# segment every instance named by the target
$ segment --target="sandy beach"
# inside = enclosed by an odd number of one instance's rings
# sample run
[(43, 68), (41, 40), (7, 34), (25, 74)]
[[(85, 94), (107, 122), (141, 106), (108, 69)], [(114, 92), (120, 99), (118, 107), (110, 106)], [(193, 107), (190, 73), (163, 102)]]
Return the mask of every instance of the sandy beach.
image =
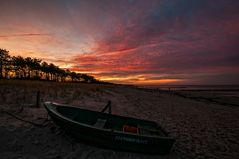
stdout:
[[(27, 81), (16, 81), (0, 81), (0, 154), (1, 158), (6, 159), (21, 158), (25, 159), (36, 158), (44, 158), (48, 159), (59, 158), (69, 159), (78, 158), (128, 158), (151, 159), (155, 158), (164, 159), (173, 159), (184, 158), (188, 159), (195, 158), (230, 159), (239, 157), (239, 117), (238, 96), (230, 97), (210, 92), (174, 92), (136, 88), (131, 86), (113, 85), (82, 84)], [(50, 101), (82, 107), (92, 110), (100, 111), (106, 104), (108, 100), (112, 100), (112, 112), (114, 114), (151, 120), (156, 122), (162, 126), (176, 141), (169, 155), (165, 156), (153, 155), (116, 151), (99, 147), (82, 142), (76, 142), (74, 139), (67, 135), (52, 122), (42, 104), (44, 101)], [(22, 119), (43, 125), (41, 127), (35, 126), (29, 123), (21, 121), (8, 114), (9, 113), (13, 114)], [(40, 91), (40, 97), (41, 105), (39, 109), (35, 107), (37, 90)], [(216, 99), (220, 102), (202, 99), (206, 97), (210, 99)], [(203, 100), (196, 100), (196, 98), (188, 98), (193, 96)]]

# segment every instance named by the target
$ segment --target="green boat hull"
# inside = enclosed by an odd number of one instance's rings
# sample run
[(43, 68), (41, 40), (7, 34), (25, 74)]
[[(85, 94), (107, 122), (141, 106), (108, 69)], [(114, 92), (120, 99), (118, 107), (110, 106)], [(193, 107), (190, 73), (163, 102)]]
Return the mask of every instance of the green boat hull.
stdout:
[[(44, 105), (52, 119), (56, 124), (68, 132), (74, 137), (80, 140), (87, 141), (87, 142), (108, 148), (126, 151), (131, 151), (136, 152), (156, 154), (168, 154), (175, 140), (167, 135), (167, 134), (157, 123), (150, 121), (126, 117), (110, 114), (93, 111), (84, 109), (77, 107), (63, 105), (49, 102), (45, 102)], [(129, 130), (124, 129), (125, 127)]]

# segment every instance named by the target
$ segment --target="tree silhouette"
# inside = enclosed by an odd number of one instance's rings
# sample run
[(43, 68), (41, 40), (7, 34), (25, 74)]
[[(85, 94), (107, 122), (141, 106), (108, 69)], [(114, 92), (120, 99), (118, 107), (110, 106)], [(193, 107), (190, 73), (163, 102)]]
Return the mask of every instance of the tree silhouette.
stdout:
[(5, 74), (5, 78), (10, 78), (9, 73), (10, 72), (14, 69), (13, 68), (12, 62), (10, 57), (9, 60), (8, 60), (6, 65), (4, 67)]
[(8, 63), (8, 59), (10, 58), (9, 53), (8, 51), (4, 49), (0, 49), (0, 78), (3, 78), (3, 71), (5, 66), (6, 68), (6, 66)]
[(42, 62), (41, 65), (40, 69), (43, 73), (44, 75), (45, 73), (45, 79), (48, 80), (49, 80), (49, 72), (50, 74), (49, 68), (49, 64), (46, 62)]
[(73, 81), (71, 82), (76, 81), (77, 77), (77, 74), (75, 72), (71, 72), (70, 75), (70, 76), (72, 80)]
[(26, 63), (24, 58), (20, 56), (15, 57), (14, 55), (12, 58), (12, 61), (13, 69), (15, 72), (15, 77), (18, 78), (26, 78)]
[(31, 69), (35, 72), (35, 77), (33, 78), (37, 79), (40, 79), (39, 74), (39, 73), (41, 69), (41, 62), (42, 60), (41, 59), (34, 58), (32, 59), (32, 63), (31, 67), (32, 65)]
[(93, 76), (90, 76), (86, 74), (77, 73), (68, 69), (65, 70), (60, 68), (52, 63), (48, 64), (47, 62), (43, 61), (40, 59), (29, 57), (24, 58), (21, 56), (15, 56), (11, 57), (8, 51), (3, 49), (0, 49), (0, 78), (3, 78), (3, 73), (5, 78), (8, 77), (9, 72), (13, 72), (11, 74), (11, 78), (24, 79), (46, 80), (49, 80), (59, 82), (65, 82), (70, 78), (72, 82), (76, 82), (95, 83), (99, 83), (98, 79), (97, 81)]
[(61, 69), (61, 82), (65, 82), (67, 77), (67, 72), (63, 69)]

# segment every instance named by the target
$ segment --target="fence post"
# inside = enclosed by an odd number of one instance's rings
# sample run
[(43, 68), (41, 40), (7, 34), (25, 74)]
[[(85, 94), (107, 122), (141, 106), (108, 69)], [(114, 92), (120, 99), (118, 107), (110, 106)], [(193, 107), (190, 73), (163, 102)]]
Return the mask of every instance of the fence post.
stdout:
[(40, 106), (40, 91), (38, 89), (36, 99), (36, 107), (39, 108)]
[(109, 114), (112, 114), (111, 105), (111, 101), (108, 101), (109, 107)]

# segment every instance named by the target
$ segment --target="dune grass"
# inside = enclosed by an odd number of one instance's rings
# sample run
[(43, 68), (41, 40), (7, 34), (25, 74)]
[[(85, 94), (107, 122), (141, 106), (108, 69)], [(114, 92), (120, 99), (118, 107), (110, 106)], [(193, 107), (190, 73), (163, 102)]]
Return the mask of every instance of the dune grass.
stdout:
[(40, 91), (40, 100), (41, 102), (48, 101), (61, 101), (64, 103), (70, 103), (74, 101), (79, 100), (81, 99), (83, 95), (90, 96), (94, 95), (95, 93), (100, 92), (105, 89), (108, 88), (113, 87), (113, 85), (101, 84), (79, 83), (69, 83), (71, 82), (65, 83), (53, 82), (43, 81), (21, 80), (9, 80), (1, 79), (0, 82), (0, 102), (3, 104), (10, 104), (31, 105), (36, 103), (36, 95), (37, 91)]
[(31, 87), (42, 88), (42, 86), (44, 87), (59, 88), (57, 87), (74, 88), (81, 88), (83, 90), (92, 90), (90, 91), (98, 90), (102, 88), (111, 87), (112, 85), (103, 84), (85, 83), (77, 83), (65, 82), (61, 82), (43, 81), (25, 80), (12, 80), (0, 79), (0, 86), (18, 86)]

